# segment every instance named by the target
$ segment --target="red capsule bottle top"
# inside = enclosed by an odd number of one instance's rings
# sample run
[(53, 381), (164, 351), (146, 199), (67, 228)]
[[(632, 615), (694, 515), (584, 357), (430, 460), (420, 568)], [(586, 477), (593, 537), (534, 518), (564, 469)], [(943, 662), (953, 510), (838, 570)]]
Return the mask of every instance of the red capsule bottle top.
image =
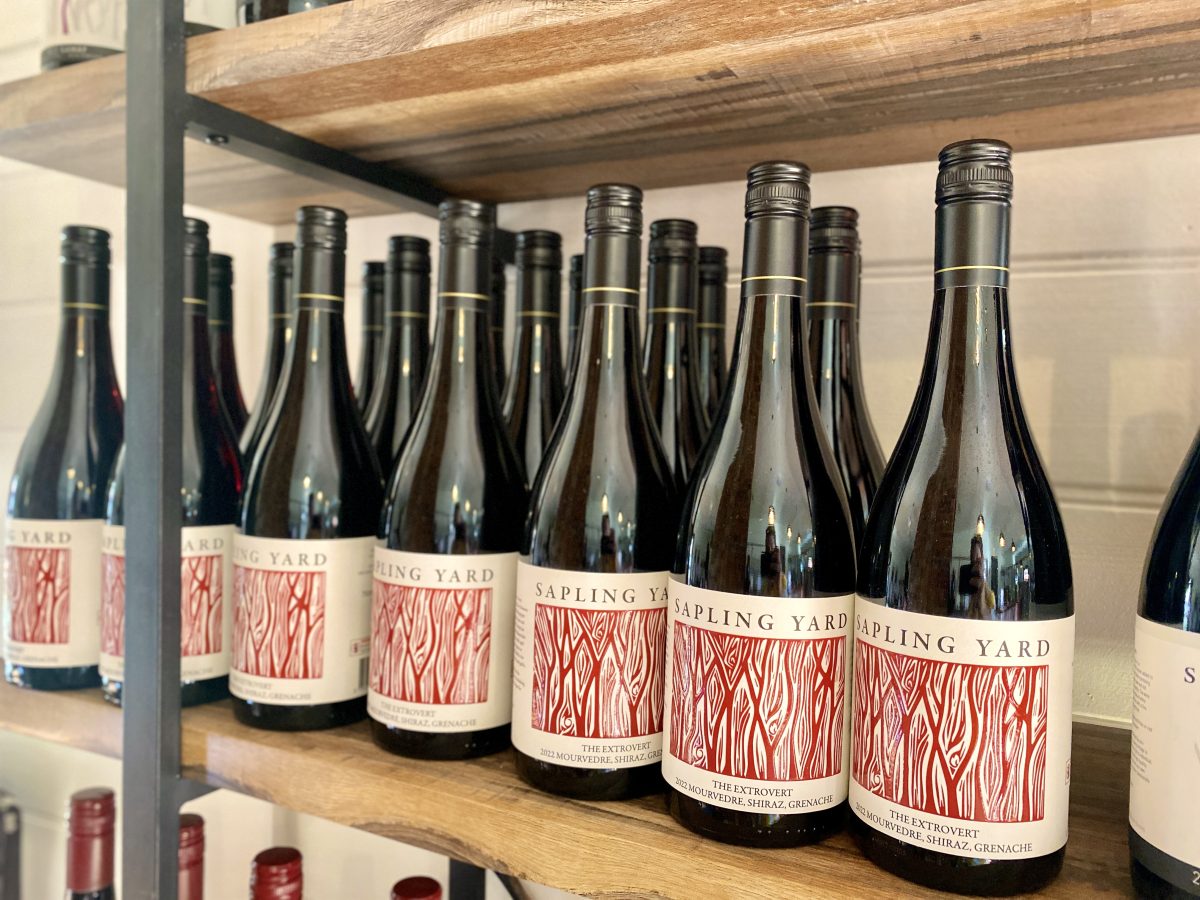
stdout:
[(416, 876), (403, 879), (394, 885), (391, 892), (391, 900), (442, 900), (443, 893), (440, 883), (432, 878), (424, 876)]
[(187, 813), (180, 816), (178, 860), (179, 884), (179, 900), (203, 900), (203, 870), (205, 839), (203, 818), (195, 814)]
[(112, 790), (107, 788), (87, 788), (76, 793), (70, 798), (67, 867), (67, 889), (73, 892), (87, 893), (100, 890), (113, 884), (114, 862), (115, 796)]
[(302, 900), (302, 855), (297, 849), (286, 847), (275, 847), (261, 852), (255, 857), (252, 868), (250, 900)]

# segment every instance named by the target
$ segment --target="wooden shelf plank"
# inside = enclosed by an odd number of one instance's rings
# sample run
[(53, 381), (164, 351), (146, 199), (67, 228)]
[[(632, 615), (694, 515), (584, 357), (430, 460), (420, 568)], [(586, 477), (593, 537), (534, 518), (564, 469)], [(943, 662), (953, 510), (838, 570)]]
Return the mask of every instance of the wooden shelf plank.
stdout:
[[(548, 885), (596, 898), (719, 898), (840, 897), (869, 898), (950, 896), (921, 889), (886, 874), (861, 858), (845, 833), (816, 846), (791, 850), (751, 850), (706, 841), (677, 826), (666, 813), (660, 796), (620, 803), (588, 803), (551, 797), (529, 788), (516, 777), (508, 752), (468, 763), (421, 762), (392, 756), (373, 746), (365, 724), (326, 732), (289, 734), (257, 731), (237, 724), (226, 703), (184, 711), (184, 771), (191, 778)], [(1130, 897), (1126, 835), (1129, 746), (1128, 732), (1077, 724), (1075, 731), (1070, 842), (1063, 874), (1040, 898)], [(98, 691), (39, 695), (5, 685), (0, 688), (0, 727), (114, 756), (120, 751), (120, 712), (101, 701)]]
[[(949, 140), (986, 134), (1007, 138), (1020, 150), (1200, 132), (1200, 18), (1194, 0), (884, 0), (820, 3), (773, 0), (633, 0), (565, 4), (536, 0), (449, 0), (439, 3), (357, 0), (189, 40), (189, 90), (326, 144), (419, 173), (458, 195), (501, 201), (576, 194), (598, 180), (622, 179), (650, 187), (739, 179), (753, 161), (780, 156), (805, 159), (817, 171), (929, 159)], [(115, 184), (123, 184), (124, 57), (115, 56), (0, 86), (0, 154)], [(268, 222), (289, 221), (296, 204), (320, 199), (340, 203), (357, 215), (388, 211), (383, 205), (284, 175), (191, 141), (188, 199), (203, 206)]]

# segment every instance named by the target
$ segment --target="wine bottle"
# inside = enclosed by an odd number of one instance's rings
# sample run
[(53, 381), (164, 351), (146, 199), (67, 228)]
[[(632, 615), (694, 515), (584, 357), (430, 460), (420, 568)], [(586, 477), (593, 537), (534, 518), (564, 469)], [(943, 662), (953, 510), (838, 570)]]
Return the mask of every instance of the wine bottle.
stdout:
[(242, 433), (239, 444), (245, 467), (249, 467), (268, 422), (271, 404), (281, 375), (287, 344), (291, 337), (292, 301), (293, 246), (289, 241), (271, 244), (268, 274), (268, 341), (263, 370), (252, 412)]
[(802, 299), (806, 281), (810, 175), (804, 164), (778, 161), (756, 164), (748, 172), (743, 278), (730, 384), (684, 505), (676, 561), (669, 583), (663, 774), (672, 816), (694, 832), (723, 841), (754, 846), (789, 846), (819, 840), (844, 824), (849, 752), (848, 645), (854, 601), (854, 541), (846, 501), (808, 382)]
[(383, 321), (384, 313), (385, 267), (383, 262), (371, 261), (363, 264), (362, 279), (362, 332), (358, 374), (354, 381), (354, 390), (360, 412), (365, 413), (370, 403), (376, 380), (384, 329)]
[(185, 813), (180, 816), (178, 851), (178, 900), (204, 900), (204, 854), (205, 842), (203, 817), (192, 813)]
[(508, 746), (511, 711), (511, 654), (516, 562), (529, 498), (521, 465), (505, 429), (490, 368), (489, 275), (495, 209), (472, 201), (450, 200), (439, 207), (441, 242), (437, 323), (429, 373), (413, 425), (390, 478), (375, 562), (371, 633), (371, 680), (368, 706), (375, 742), (392, 752), (424, 758), (459, 759), (495, 752)]
[(235, 583), (234, 631), (230, 683), (235, 715), (244, 723), (281, 731), (332, 727), (361, 719), (365, 715), (371, 605), (371, 562), (383, 496), (382, 477), (352, 393), (345, 343), (344, 306), (346, 215), (339, 209), (307, 205), (298, 211), (295, 259), (293, 339), (288, 345), (279, 390), (262, 443), (251, 466), (234, 547)]
[(514, 340), (513, 364), (503, 400), (503, 414), (510, 435), (529, 477), (535, 476), (556, 423), (563, 402), (563, 384), (560, 339), (561, 291), (561, 235), (550, 231), (525, 231), (518, 234), (516, 255), (518, 307)]
[(385, 326), (378, 383), (365, 416), (365, 424), (384, 473), (390, 473), (416, 411), (425, 381), (429, 352), (430, 264), (429, 242), (422, 238), (409, 236), (390, 237), (386, 277), (386, 295)]
[(115, 900), (114, 873), (115, 802), (113, 791), (107, 788), (87, 788), (71, 795), (69, 806), (66, 881), (66, 900)]
[(1194, 600), (1195, 586), (1200, 579), (1200, 434), (1193, 443), (1160, 514), (1147, 558), (1135, 626), (1135, 659), (1129, 837), (1133, 883), (1138, 897), (1178, 900), (1200, 896), (1200, 833), (1195, 826), (1200, 790), (1194, 777), (1196, 748), (1200, 746), (1200, 722), (1194, 714), (1200, 700), (1200, 607)]
[(666, 613), (666, 583), (678, 526), (679, 500), (668, 462), (652, 420), (640, 369), (637, 313), (640, 266), (641, 190), (627, 185), (601, 185), (588, 190), (584, 294), (587, 300), (579, 353), (562, 416), (534, 483), (524, 555), (518, 565), (514, 654), (513, 739), (517, 771), (528, 783), (550, 792), (585, 799), (620, 799), (659, 790)]
[(858, 321), (860, 274), (860, 242), (857, 230), (858, 213), (849, 207), (823, 207), (813, 210), (809, 255), (810, 277), (807, 308), (809, 359), (820, 418), (833, 450), (850, 505), (856, 539), (861, 540), (868, 512), (883, 472), (884, 460), (867, 411), (860, 364)]
[(725, 340), (727, 265), (727, 252), (723, 247), (703, 246), (699, 248), (699, 289), (697, 309), (697, 376), (701, 403), (710, 422), (715, 422), (727, 380)]
[(443, 892), (440, 883), (432, 878), (424, 876), (412, 876), (404, 879), (396, 883), (391, 890), (391, 900), (442, 900)]
[(123, 52), (125, 43), (125, 0), (42, 0), (43, 23), (40, 56), (41, 70), (49, 70)]
[(1012, 191), (1011, 149), (999, 140), (972, 140), (949, 145), (941, 153), (938, 173), (933, 314), (925, 362), (914, 404), (873, 503), (860, 552), (856, 608), (850, 804), (860, 845), (868, 857), (889, 871), (930, 887), (965, 893), (1007, 894), (1032, 891), (1050, 881), (1061, 868), (1067, 835), (1074, 619), (1071, 568), (1062, 522), (1025, 419), (1013, 368), (1007, 297), (1009, 229)]
[(249, 416), (243, 397), (238, 375), (233, 336), (233, 275), (232, 260), (228, 255), (215, 253), (208, 256), (208, 322), (213, 365), (218, 391), (233, 427), (235, 435), (240, 437), (246, 426)]
[(491, 301), (488, 307), (490, 323), (490, 343), (495, 375), (496, 390), (498, 395), (502, 395), (506, 384), (507, 369), (504, 348), (506, 309), (506, 291), (507, 283), (505, 262), (496, 254), (491, 261), (490, 295)]
[(185, 35), (189, 37), (218, 30), (237, 27), (238, 23), (238, 8), (241, 0), (184, 0)]
[(20, 808), (13, 796), (0, 788), (0, 900), (21, 900), (21, 869), (20, 865), (21, 845), (21, 817)]
[(257, 853), (252, 863), (249, 900), (303, 900), (303, 891), (302, 855), (298, 850), (288, 847), (274, 847)]
[[(181, 703), (184, 707), (228, 697), (229, 648), (232, 634), (233, 569), (231, 557), (243, 476), (237, 440), (216, 385), (206, 324), (209, 246), (207, 223), (190, 217), (184, 220), (183, 269), (184, 282), (182, 443), (181, 626)], [(125, 487), (128, 475), (122, 450), (110, 485), (103, 537), (100, 624), (100, 666), (105, 698), (119, 706), (123, 700), (125, 599)]]
[(5, 547), (5, 677), (11, 684), (42, 689), (75, 689), (99, 686), (99, 654), (100, 560), (106, 489), (123, 437), (123, 402), (113, 361), (109, 324), (109, 233), (85, 226), (66, 226), (61, 240), (62, 314), (57, 352), (46, 393), (18, 454), (8, 496)]
[(579, 334), (584, 310), (582, 289), (583, 269), (583, 254), (573, 254), (570, 259), (568, 283), (568, 327), (567, 358), (565, 373), (568, 379), (574, 371), (578, 354)]
[(697, 375), (695, 316), (698, 291), (698, 254), (695, 223), (688, 220), (668, 219), (651, 223), (649, 248), (647, 333), (644, 351), (643, 368), (652, 414), (679, 489), (683, 490), (700, 453), (709, 424), (701, 403)]

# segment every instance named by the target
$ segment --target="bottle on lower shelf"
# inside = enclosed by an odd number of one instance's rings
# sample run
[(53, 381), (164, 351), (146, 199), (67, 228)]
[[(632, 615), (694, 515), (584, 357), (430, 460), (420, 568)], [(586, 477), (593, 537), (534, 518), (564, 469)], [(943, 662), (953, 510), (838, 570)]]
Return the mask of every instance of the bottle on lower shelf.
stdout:
[(204, 857), (205, 845), (204, 822), (202, 817), (193, 813), (185, 813), (180, 816), (178, 844), (178, 896), (175, 900), (204, 900)]
[(442, 900), (443, 890), (439, 882), (431, 877), (423, 876), (412, 876), (398, 882), (391, 888), (390, 900)]
[(71, 795), (69, 807), (66, 882), (66, 900), (115, 900), (114, 871), (115, 825), (115, 796), (111, 789), (98, 787), (81, 790)]
[(302, 856), (299, 850), (289, 847), (273, 847), (258, 853), (252, 862), (250, 882), (250, 900), (303, 900), (303, 875)]

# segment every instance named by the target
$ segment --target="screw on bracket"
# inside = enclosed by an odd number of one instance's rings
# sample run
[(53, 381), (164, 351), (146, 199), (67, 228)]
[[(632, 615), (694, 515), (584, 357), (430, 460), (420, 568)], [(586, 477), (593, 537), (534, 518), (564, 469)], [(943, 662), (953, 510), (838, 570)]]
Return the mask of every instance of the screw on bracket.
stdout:
[(221, 146), (229, 143), (229, 139), (227, 135), (216, 133), (209, 133), (205, 139), (205, 143), (216, 146)]

